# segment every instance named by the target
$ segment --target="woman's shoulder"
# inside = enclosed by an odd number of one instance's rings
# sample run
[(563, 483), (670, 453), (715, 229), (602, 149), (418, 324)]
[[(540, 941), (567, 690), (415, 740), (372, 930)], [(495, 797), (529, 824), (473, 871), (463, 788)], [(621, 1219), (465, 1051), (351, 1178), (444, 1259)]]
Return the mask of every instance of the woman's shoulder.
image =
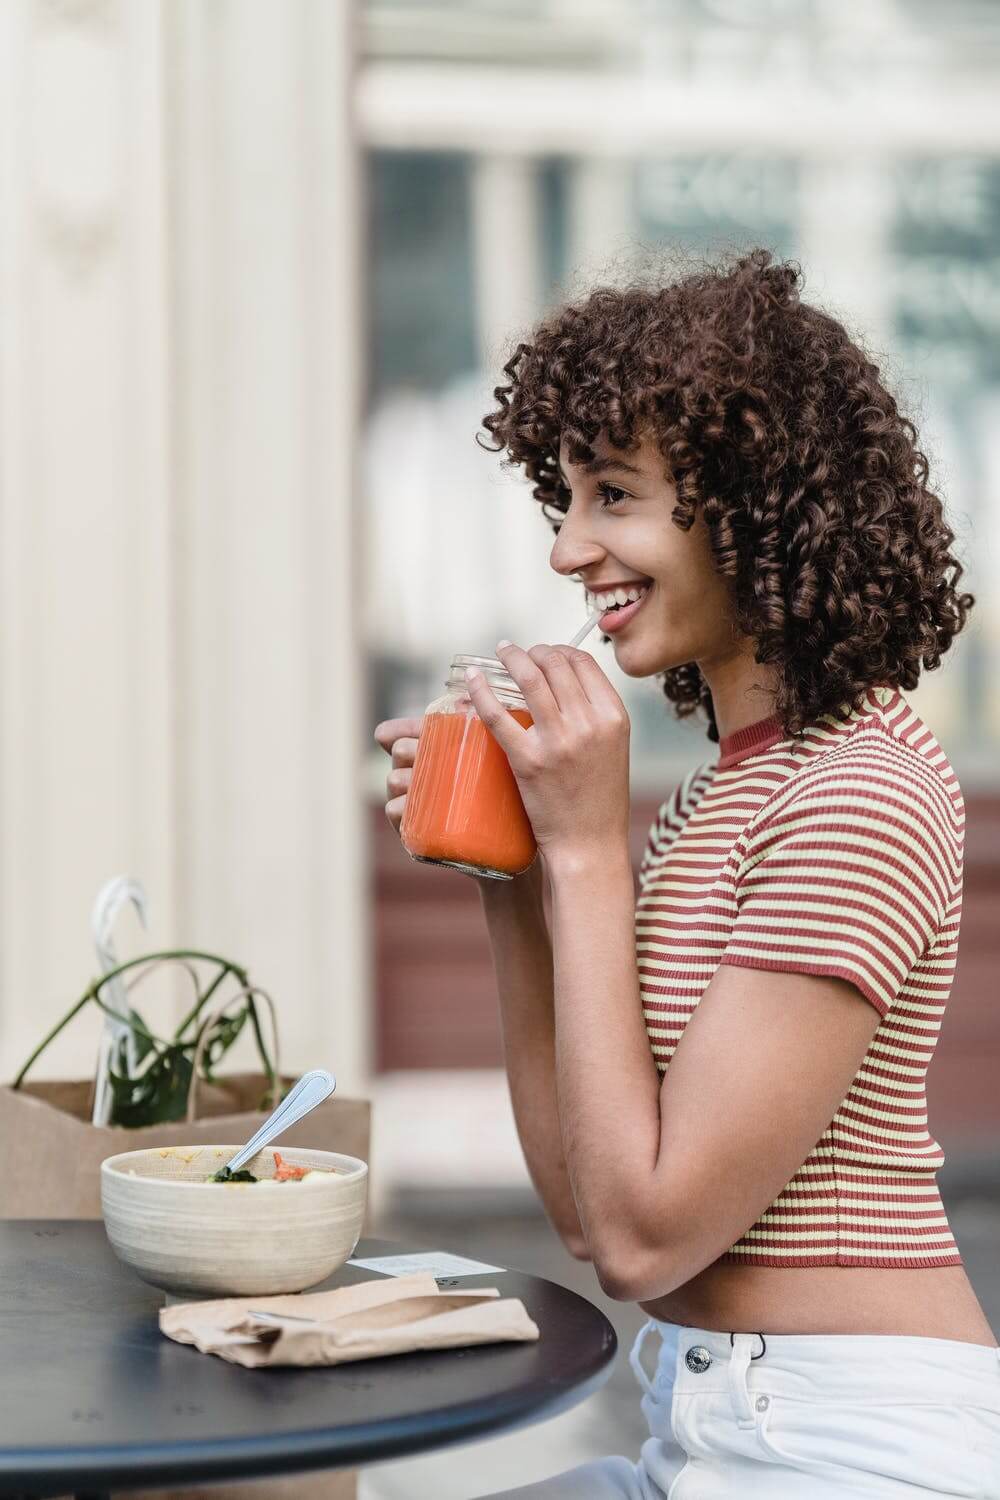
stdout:
[(878, 689), (845, 723), (827, 717), (805, 740), (808, 750), (799, 767), (754, 821), (756, 825), (807, 814), (823, 824), (872, 820), (876, 824), (890, 824), (896, 817), (917, 818), (929, 837), (962, 849), (965, 816), (964, 801), (957, 775), (935, 735), (897, 689)]

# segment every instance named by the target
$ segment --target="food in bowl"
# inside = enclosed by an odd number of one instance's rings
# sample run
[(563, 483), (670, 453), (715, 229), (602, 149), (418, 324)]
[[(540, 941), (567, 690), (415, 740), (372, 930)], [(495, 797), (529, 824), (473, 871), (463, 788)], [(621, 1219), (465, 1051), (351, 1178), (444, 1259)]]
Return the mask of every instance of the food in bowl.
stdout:
[(210, 1182), (226, 1185), (241, 1183), (299, 1182), (323, 1177), (336, 1169), (321, 1169), (293, 1165), (284, 1161), (278, 1151), (273, 1150), (274, 1172), (270, 1177), (260, 1178), (244, 1168), (233, 1172), (225, 1165), (206, 1179)]
[[(234, 1182), (222, 1193), (210, 1178), (241, 1148), (237, 1145), (159, 1148), (127, 1152), (106, 1159), (101, 1166), (102, 1206), (109, 1240), (118, 1257), (147, 1282), (176, 1295), (223, 1296), (296, 1292), (317, 1285), (350, 1258), (360, 1236), (366, 1207), (367, 1164), (359, 1159), (325, 1151), (294, 1147), (278, 1153), (266, 1148), (247, 1164), (255, 1183)], [(286, 1186), (292, 1180), (302, 1184), (299, 1190)]]

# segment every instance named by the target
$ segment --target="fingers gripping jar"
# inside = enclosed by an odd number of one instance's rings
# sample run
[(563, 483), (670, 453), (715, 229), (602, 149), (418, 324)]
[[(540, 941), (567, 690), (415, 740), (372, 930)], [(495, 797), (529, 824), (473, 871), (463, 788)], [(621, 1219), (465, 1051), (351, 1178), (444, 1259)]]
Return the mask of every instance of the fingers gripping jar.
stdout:
[(480, 877), (510, 879), (528, 869), (538, 848), (507, 756), (478, 715), (467, 693), (465, 674), (467, 666), (478, 666), (498, 699), (525, 729), (533, 723), (521, 691), (498, 659), (458, 654), (451, 664), (446, 693), (428, 706), (423, 720), (400, 830), (401, 843), (415, 860), (449, 866)]

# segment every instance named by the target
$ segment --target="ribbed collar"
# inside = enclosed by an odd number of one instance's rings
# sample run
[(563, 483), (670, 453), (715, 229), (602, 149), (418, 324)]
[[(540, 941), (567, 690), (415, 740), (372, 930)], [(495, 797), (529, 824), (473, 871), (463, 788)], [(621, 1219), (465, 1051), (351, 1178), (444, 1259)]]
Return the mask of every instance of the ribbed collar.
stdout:
[(720, 751), (717, 768), (726, 768), (777, 743), (784, 737), (784, 729), (781, 717), (776, 714), (760, 720), (720, 739), (719, 745)]
[[(781, 717), (773, 714), (721, 739), (717, 769), (725, 769), (767, 749), (786, 737)], [(857, 717), (872, 711), (880, 715), (894, 708), (901, 698), (898, 688), (887, 685), (875, 685), (867, 690)]]

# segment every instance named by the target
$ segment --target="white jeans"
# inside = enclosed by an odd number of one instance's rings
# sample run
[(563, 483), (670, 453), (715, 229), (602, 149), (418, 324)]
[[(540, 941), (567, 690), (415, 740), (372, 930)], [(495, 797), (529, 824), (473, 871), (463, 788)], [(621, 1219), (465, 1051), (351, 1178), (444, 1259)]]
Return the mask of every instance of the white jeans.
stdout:
[[(1000, 1351), (990, 1346), (911, 1336), (729, 1334), (650, 1320), (638, 1335), (629, 1360), (644, 1391), (641, 1406), (650, 1431), (637, 1464), (621, 1457), (604, 1458), (507, 1493), (518, 1500), (791, 1500), (914, 1500), (918, 1497), (963, 1497), (967, 1500), (1000, 1500)], [(662, 1338), (656, 1374), (650, 1382), (639, 1360), (644, 1338), (655, 1328)]]

